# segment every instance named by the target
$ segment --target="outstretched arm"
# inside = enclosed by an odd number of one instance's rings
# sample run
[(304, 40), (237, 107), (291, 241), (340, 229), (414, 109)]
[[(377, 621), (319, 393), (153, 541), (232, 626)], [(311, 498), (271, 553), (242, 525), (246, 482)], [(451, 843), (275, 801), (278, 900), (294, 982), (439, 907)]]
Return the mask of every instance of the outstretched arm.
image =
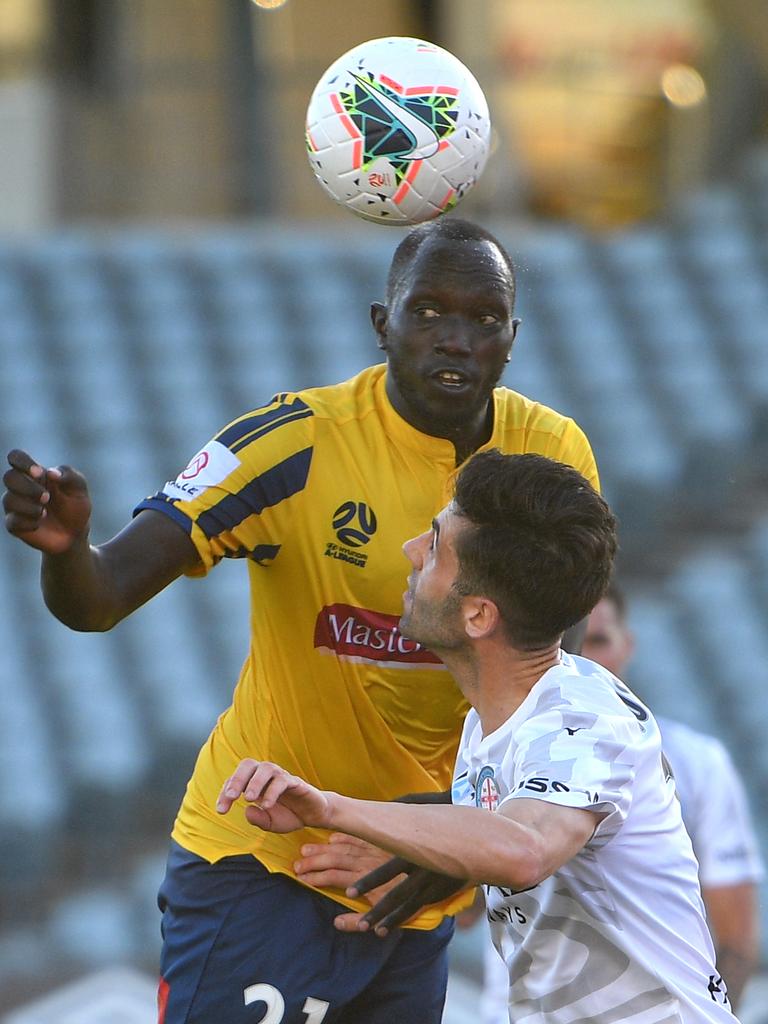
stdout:
[(250, 803), (245, 815), (252, 824), (269, 831), (286, 832), (310, 825), (353, 834), (429, 869), (461, 878), (524, 889), (536, 885), (577, 853), (591, 837), (598, 819), (592, 811), (554, 805), (534, 799), (514, 799), (495, 813), (467, 806), (413, 805), (359, 800), (320, 790), (272, 763), (245, 759), (223, 786), (216, 809), (225, 814), (240, 795)]
[(3, 477), (7, 490), (3, 498), (6, 528), (10, 533), (42, 553), (41, 584), (45, 601), (51, 612), (65, 624), (76, 630), (101, 631), (109, 629), (198, 562), (198, 556), (192, 542), (180, 526), (159, 512), (143, 511), (113, 539), (97, 547), (89, 543), (91, 504), (85, 477), (68, 466), (46, 469), (21, 450), (13, 450), (8, 456), (10, 468)]

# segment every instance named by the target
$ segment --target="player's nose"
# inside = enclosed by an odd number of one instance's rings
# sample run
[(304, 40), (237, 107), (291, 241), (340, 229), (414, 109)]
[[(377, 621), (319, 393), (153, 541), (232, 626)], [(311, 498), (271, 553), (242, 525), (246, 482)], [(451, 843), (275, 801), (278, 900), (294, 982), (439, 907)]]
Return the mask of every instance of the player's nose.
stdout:
[(403, 551), (413, 567), (417, 569), (421, 567), (422, 561), (421, 547), (420, 542), (427, 536), (427, 532), (421, 535), (410, 539), (403, 544)]
[(472, 333), (467, 325), (455, 319), (448, 319), (441, 327), (441, 333), (434, 343), (435, 353), (465, 356), (471, 353), (473, 345)]

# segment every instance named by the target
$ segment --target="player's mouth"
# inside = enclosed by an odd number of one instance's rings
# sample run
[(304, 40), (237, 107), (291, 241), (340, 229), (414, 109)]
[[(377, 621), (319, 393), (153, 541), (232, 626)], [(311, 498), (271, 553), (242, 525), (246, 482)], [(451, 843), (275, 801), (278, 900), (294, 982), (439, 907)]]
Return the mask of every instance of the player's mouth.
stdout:
[(444, 368), (435, 371), (430, 375), (430, 379), (436, 383), (442, 390), (453, 392), (460, 392), (469, 388), (472, 382), (470, 377), (461, 371), (453, 369)]

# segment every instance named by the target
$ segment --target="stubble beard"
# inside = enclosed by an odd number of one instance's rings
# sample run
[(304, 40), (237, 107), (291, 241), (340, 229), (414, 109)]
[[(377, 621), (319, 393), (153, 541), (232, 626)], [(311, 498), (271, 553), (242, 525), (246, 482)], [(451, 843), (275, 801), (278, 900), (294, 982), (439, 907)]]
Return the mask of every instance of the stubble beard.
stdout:
[(439, 605), (419, 603), (412, 593), (409, 609), (402, 614), (400, 621), (400, 631), (405, 638), (418, 643), (439, 657), (441, 651), (452, 651), (463, 647), (466, 639), (460, 627), (459, 613), (462, 599), (458, 594), (451, 592)]

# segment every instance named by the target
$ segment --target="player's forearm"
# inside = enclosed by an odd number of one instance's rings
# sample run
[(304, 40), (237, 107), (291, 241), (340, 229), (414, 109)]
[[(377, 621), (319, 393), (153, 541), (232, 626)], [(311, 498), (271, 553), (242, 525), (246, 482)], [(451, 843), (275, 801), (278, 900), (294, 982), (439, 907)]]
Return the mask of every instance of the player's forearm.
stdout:
[(718, 947), (716, 957), (717, 968), (726, 984), (731, 1005), (734, 1010), (738, 1008), (745, 986), (758, 965), (758, 954), (757, 949), (740, 949), (725, 945)]
[(759, 927), (759, 900), (757, 887), (752, 881), (719, 886), (702, 885), (702, 894), (707, 911), (707, 918), (715, 945), (717, 967), (727, 986), (732, 1005), (737, 1006), (747, 981), (756, 968), (759, 961), (760, 944)]
[(105, 631), (119, 621), (119, 617), (98, 549), (91, 546), (86, 535), (76, 540), (66, 553), (56, 555), (42, 554), (41, 586), (45, 603), (54, 616), (70, 628), (80, 631)]
[(433, 805), (412, 805), (363, 801), (334, 794), (332, 798), (332, 829), (355, 835), (424, 867), (449, 875), (474, 881), (507, 886), (518, 889), (527, 888), (541, 880), (542, 853), (538, 836), (532, 829), (477, 808)]
[(187, 533), (173, 521), (160, 513), (144, 511), (108, 542), (97, 547), (89, 545), (86, 534), (78, 538), (64, 554), (43, 556), (42, 586), (46, 603), (55, 616), (71, 628), (83, 631), (103, 631), (108, 630), (163, 589), (181, 574), (199, 563), (198, 554)]

